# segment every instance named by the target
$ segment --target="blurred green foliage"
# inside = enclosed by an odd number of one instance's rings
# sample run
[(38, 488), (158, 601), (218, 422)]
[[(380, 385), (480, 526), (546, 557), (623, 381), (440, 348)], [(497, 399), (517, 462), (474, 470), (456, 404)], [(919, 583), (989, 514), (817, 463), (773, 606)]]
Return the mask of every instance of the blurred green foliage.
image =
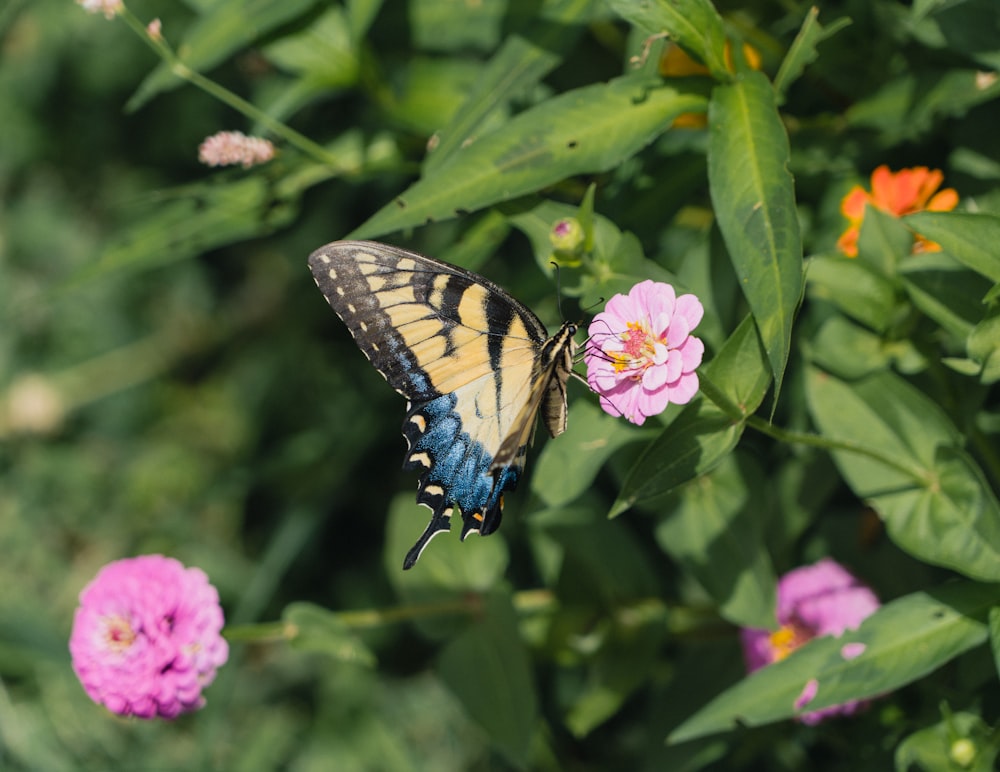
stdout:
[[(756, 769), (779, 770), (989, 769), (996, 762), (1000, 713), (1000, 530), (997, 380), (1000, 204), (1000, 7), (995, 0), (842, 0), (821, 3), (709, 0), (418, 0), (129, 2), (139, 26), (88, 14), (68, 0), (10, 0), (0, 10), (0, 706), (0, 767), (7, 769)], [(526, 484), (508, 499), (503, 529), (487, 539), (436, 538), (413, 571), (401, 572), (401, 558), (427, 521), (413, 501), (414, 476), (400, 472), (402, 402), (365, 361), (315, 288), (304, 259), (318, 245), (348, 236), (386, 239), (487, 274), (555, 326), (560, 319), (548, 229), (569, 215), (587, 224), (587, 258), (559, 270), (564, 316), (582, 318), (604, 299), (647, 277), (673, 283), (705, 303), (703, 396), (637, 429), (602, 413), (581, 383), (570, 386), (569, 432), (531, 450)], [(170, 723), (121, 720), (90, 703), (73, 676), (66, 647), (78, 592), (107, 561), (155, 551), (202, 568), (221, 592), (233, 651), (200, 712)], [(775, 576), (828, 554), (847, 565), (889, 604), (857, 633), (866, 654), (844, 663), (836, 641), (822, 641), (745, 680), (736, 626), (773, 626)], [(855, 261), (836, 252), (842, 196), (880, 164), (942, 168), (962, 211), (893, 217), (868, 208)], [(204, 137), (232, 128), (274, 139), (278, 158), (254, 169), (209, 170), (196, 161)], [(810, 727), (792, 721), (794, 697), (811, 676), (830, 686), (819, 702), (883, 695), (866, 714)], [(660, 73), (669, 37), (706, 66), (709, 76)], [(169, 50), (146, 45), (140, 26), (157, 17)], [(911, 255), (914, 231), (938, 242), (944, 251)], [(200, 75), (178, 78), (177, 61)]]

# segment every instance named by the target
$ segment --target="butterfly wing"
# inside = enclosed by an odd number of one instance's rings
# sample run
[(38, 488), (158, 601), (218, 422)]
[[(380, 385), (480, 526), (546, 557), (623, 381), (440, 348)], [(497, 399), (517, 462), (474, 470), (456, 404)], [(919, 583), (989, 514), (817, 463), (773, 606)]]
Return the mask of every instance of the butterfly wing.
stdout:
[[(430, 524), (405, 559), (404, 568), (411, 567), (434, 534), (449, 529), (453, 508), (458, 505), (463, 519), (462, 539), (474, 531), (486, 536), (500, 525), (504, 491), (515, 488), (522, 471), (527, 443), (540, 406), (553, 437), (565, 426), (565, 383), (572, 361), (574, 325), (566, 325), (550, 340), (537, 316), (493, 283), (473, 273), (403, 249), (373, 242), (350, 241), (330, 243), (310, 255), (309, 263), (318, 286), (373, 365), (408, 402), (403, 432), (408, 444), (403, 468), (422, 471), (416, 500), (433, 510)], [(562, 415), (562, 427), (548, 419), (552, 412)]]

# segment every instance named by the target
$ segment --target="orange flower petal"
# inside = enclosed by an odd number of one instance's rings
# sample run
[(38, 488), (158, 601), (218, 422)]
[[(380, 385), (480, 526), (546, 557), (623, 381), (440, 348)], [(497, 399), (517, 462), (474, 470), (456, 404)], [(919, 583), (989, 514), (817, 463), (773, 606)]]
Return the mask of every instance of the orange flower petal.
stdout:
[(930, 211), (951, 211), (957, 206), (959, 199), (958, 193), (953, 189), (949, 188), (938, 192), (933, 196), (927, 204), (926, 209)]
[(858, 253), (857, 243), (860, 233), (858, 226), (852, 225), (839, 238), (837, 244), (838, 248), (848, 257), (857, 257)]
[(859, 185), (854, 185), (841, 201), (841, 213), (854, 224), (860, 223), (863, 218), (865, 205), (871, 201), (870, 195)]

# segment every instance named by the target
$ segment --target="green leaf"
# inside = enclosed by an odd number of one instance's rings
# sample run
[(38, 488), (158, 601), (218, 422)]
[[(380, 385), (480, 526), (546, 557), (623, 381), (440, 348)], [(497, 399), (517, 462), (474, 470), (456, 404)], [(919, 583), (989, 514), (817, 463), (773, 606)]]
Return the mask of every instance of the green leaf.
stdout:
[(906, 216), (903, 221), (917, 233), (937, 243), (949, 254), (964, 265), (995, 282), (1000, 282), (1000, 253), (996, 250), (1000, 240), (1000, 217), (983, 213), (951, 212), (935, 212), (925, 211)]
[[(315, 6), (314, 0), (288, 0), (278, 3), (267, 0), (234, 0), (216, 3), (186, 30), (183, 41), (176, 49), (179, 59), (186, 67), (197, 72), (205, 72), (275, 29), (305, 14)], [(127, 104), (127, 110), (135, 111), (159, 93), (174, 88), (183, 82), (172, 70), (170, 65), (164, 62), (145, 78)]]
[(469, 91), (480, 81), (481, 69), (477, 63), (459, 59), (420, 57), (411, 57), (407, 66), (394, 83), (393, 98), (385, 101), (384, 107), (387, 118), (419, 134), (429, 135), (460, 111)]
[(506, 0), (481, 0), (475, 3), (455, 3), (450, 0), (412, 0), (407, 5), (413, 47), (417, 50), (429, 50), (445, 52), (456, 52), (468, 49), (485, 51), (494, 48), (500, 40), (506, 7)]
[(718, 604), (720, 613), (727, 621), (746, 627), (769, 628), (775, 625), (774, 611), (776, 578), (763, 540), (763, 524), (766, 520), (766, 512), (761, 511), (767, 500), (760, 483), (764, 478), (762, 471), (749, 457), (732, 454), (694, 484), (686, 485), (678, 494), (679, 506), (657, 525), (655, 532), (658, 545), (699, 582)]
[(800, 29), (780, 66), (774, 80), (774, 88), (777, 94), (778, 103), (782, 104), (789, 86), (797, 80), (808, 65), (815, 61), (818, 56), (817, 45), (832, 36), (852, 22), (848, 17), (841, 17), (825, 28), (818, 21), (819, 9), (814, 5), (807, 13)]
[(97, 262), (79, 272), (74, 279), (82, 281), (121, 271), (145, 270), (199, 255), (213, 248), (267, 234), (290, 222), (297, 212), (293, 200), (274, 199), (274, 186), (261, 174), (226, 182), (210, 181), (172, 190), (138, 203), (135, 207), (134, 224), (110, 244)]
[(893, 365), (904, 372), (915, 372), (926, 367), (926, 361), (909, 339), (887, 340), (863, 327), (852, 323), (843, 316), (832, 315), (822, 323), (812, 338), (805, 346), (811, 361), (829, 372), (846, 379), (856, 379)]
[[(985, 619), (988, 609), (996, 603), (1000, 587), (964, 581), (946, 585), (934, 591), (913, 593), (887, 604), (863, 622), (858, 630), (845, 632), (842, 636), (813, 639), (783, 660), (760, 669), (720, 695), (688, 719), (667, 738), (672, 744), (744, 726), (757, 726), (850, 701), (876, 697), (917, 680), (970, 649), (983, 644), (987, 634)], [(819, 682), (819, 692), (803, 711), (797, 711), (794, 704), (812, 678)], [(863, 653), (849, 660), (843, 652), (847, 643), (863, 644)]]
[(831, 302), (847, 315), (874, 330), (884, 332), (900, 315), (902, 304), (894, 284), (864, 261), (836, 255), (811, 257), (806, 264), (806, 274), (807, 286), (810, 296)]
[(734, 84), (715, 87), (709, 107), (709, 140), (708, 163), (710, 191), (717, 218), (733, 264), (761, 336), (778, 392), (790, 349), (792, 326), (803, 288), (803, 259), (792, 177), (788, 171), (790, 152), (786, 133), (776, 108), (774, 90), (760, 72), (742, 75)]
[(984, 317), (986, 310), (980, 299), (990, 290), (990, 284), (982, 277), (969, 270), (944, 253), (932, 252), (913, 256), (899, 266), (904, 286), (914, 305), (936, 322), (949, 333), (964, 340)]
[(301, 31), (281, 36), (262, 48), (266, 57), (278, 67), (299, 77), (317, 88), (333, 89), (346, 87), (356, 82), (360, 68), (359, 53), (352, 42), (346, 12), (338, 6), (331, 6), (311, 24)]
[(903, 224), (901, 220), (870, 205), (866, 205), (858, 242), (858, 261), (868, 265), (888, 278), (896, 276), (898, 264), (905, 258), (909, 258), (913, 249), (913, 238), (911, 233)]
[(980, 382), (984, 384), (992, 384), (1000, 379), (1000, 309), (993, 308), (985, 319), (976, 326), (969, 335), (967, 342), (967, 351), (969, 355), (980, 367), (979, 374)]
[(449, 123), (437, 132), (433, 145), (424, 163), (423, 174), (428, 175), (453, 156), (474, 135), (484, 130), (488, 118), (505, 107), (513, 96), (527, 92), (558, 65), (582, 32), (581, 19), (592, 4), (589, 0), (550, 0), (543, 3), (538, 15), (514, 33), (506, 36), (501, 47), (484, 68), (475, 84), (467, 92), (467, 97)]
[(603, 84), (592, 85), (561, 94), (525, 112), (461, 149), (353, 232), (351, 238), (366, 238), (455, 216), (534, 191), (573, 175), (609, 170), (643, 148), (665, 130), (675, 116), (704, 103), (702, 97), (651, 84), (650, 80), (625, 77)]
[(762, 401), (770, 380), (763, 353), (751, 319), (747, 317), (730, 337), (716, 358), (703, 368), (702, 390), (706, 389), (709, 381), (713, 386), (713, 400), (726, 403), (728, 413), (703, 397), (684, 408), (682, 412), (646, 450), (628, 474), (608, 517), (615, 517), (633, 506), (653, 507), (680, 485), (714, 468), (735, 446), (743, 432), (744, 422), (733, 416), (753, 414)]
[(958, 445), (961, 436), (936, 404), (892, 372), (883, 371), (851, 384), (811, 367), (806, 378), (806, 392), (810, 412), (825, 437), (869, 451), (879, 457), (846, 450), (835, 450), (832, 454), (845, 479), (857, 496), (868, 501), (884, 521), (890, 537), (904, 550), (929, 563), (945, 566), (971, 577), (989, 581), (1000, 579), (1000, 506), (975, 462)]
[(290, 646), (305, 651), (323, 653), (339, 661), (354, 662), (372, 667), (377, 663), (374, 655), (335, 613), (311, 603), (297, 602), (286, 607), (281, 617), (285, 624), (294, 628), (295, 634), (290, 637)]
[(609, 0), (610, 7), (627, 20), (654, 34), (665, 34), (704, 63), (715, 78), (726, 80), (731, 77), (725, 58), (726, 37), (722, 19), (709, 0)]
[(592, 486), (595, 477), (605, 461), (625, 445), (648, 437), (656, 431), (644, 431), (628, 425), (620, 419), (609, 415), (587, 400), (579, 399), (573, 402), (566, 432), (554, 440), (547, 442), (533, 470), (531, 488), (548, 507), (556, 507), (569, 504)]
[(508, 594), (497, 592), (485, 597), (481, 614), (460, 634), (452, 639), (441, 651), (438, 662), (438, 670), (443, 681), (462, 703), (470, 716), (483, 727), (495, 747), (516, 767), (525, 767), (531, 742), (537, 727), (537, 700), (527, 649), (519, 634), (518, 619)]

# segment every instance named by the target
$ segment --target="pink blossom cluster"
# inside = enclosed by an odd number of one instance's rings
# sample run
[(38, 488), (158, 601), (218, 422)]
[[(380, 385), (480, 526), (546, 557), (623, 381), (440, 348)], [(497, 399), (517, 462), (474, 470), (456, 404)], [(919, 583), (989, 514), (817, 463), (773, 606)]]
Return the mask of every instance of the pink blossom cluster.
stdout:
[(158, 555), (147, 555), (113, 562), (103, 567), (81, 593), (69, 645), (74, 669), (89, 697), (116, 714), (146, 718), (171, 718), (203, 706), (202, 690), (213, 681), (217, 670), (228, 659), (228, 646), (221, 634), (224, 621), (217, 591), (199, 568), (185, 568), (178, 560)]
[(271, 160), (275, 153), (274, 145), (268, 140), (256, 137), (251, 137), (237, 131), (224, 131), (212, 135), (205, 139), (199, 147), (199, 162), (209, 166), (223, 166), (239, 164), (246, 168), (261, 164)]

